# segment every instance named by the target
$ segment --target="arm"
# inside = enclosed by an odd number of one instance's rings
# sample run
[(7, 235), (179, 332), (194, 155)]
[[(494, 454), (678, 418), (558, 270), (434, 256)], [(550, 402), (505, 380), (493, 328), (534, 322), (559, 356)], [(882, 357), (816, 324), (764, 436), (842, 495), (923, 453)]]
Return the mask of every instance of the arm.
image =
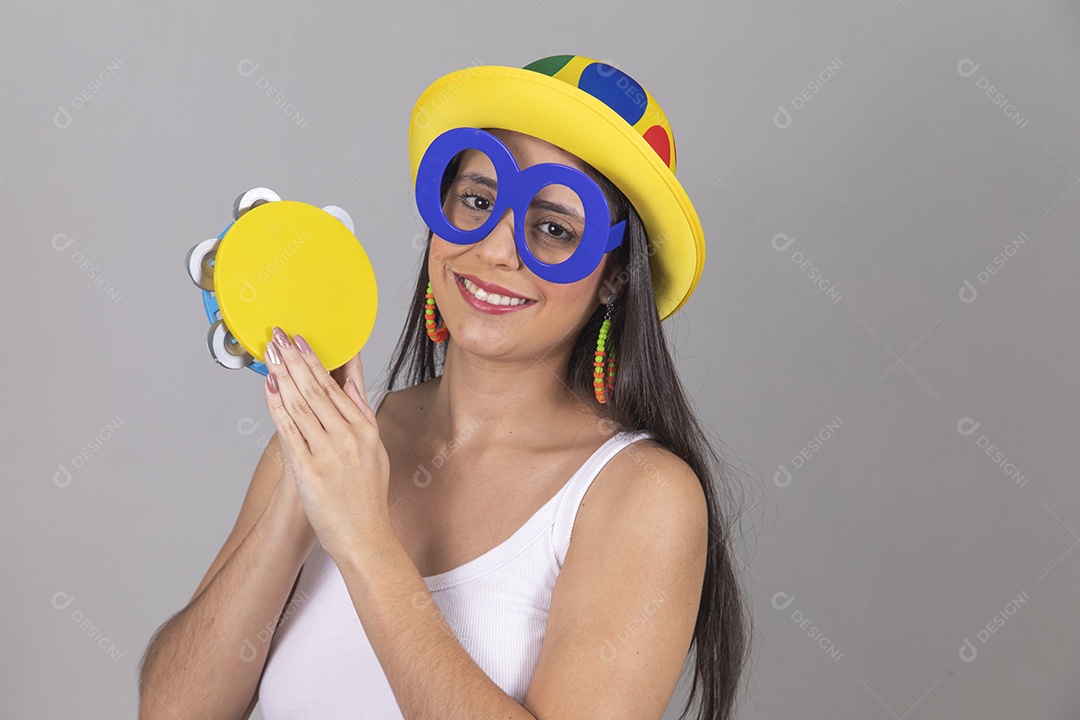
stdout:
[(187, 720), (248, 717), (256, 701), (256, 689), (268, 654), (270, 638), (290, 596), (301, 567), (316, 539), (304, 515), (291, 473), (284, 473), (276, 433), (260, 460), (236, 524), (227, 541), (187, 606), (167, 621), (153, 637), (140, 664), (140, 719), (183, 717)]
[(591, 485), (574, 521), (572, 540), (554, 588), (541, 652), (525, 700), (526, 707), (545, 720), (615, 718), (626, 720), (660, 719), (673, 694), (688, 655), (703, 586), (708, 535), (707, 508), (701, 482), (685, 462), (666, 449), (640, 441), (613, 456)]
[(673, 693), (686, 660), (696, 620), (705, 567), (708, 513), (701, 485), (687, 464), (664, 449), (634, 450), (639, 454), (618, 453), (595, 479), (575, 523), (574, 539), (556, 584), (540, 658), (523, 705), (500, 689), (463, 649), (433, 599), (417, 569), (389, 527), (371, 529), (338, 563), (355, 608), (405, 719), (474, 720), (480, 718), (509, 720), (621, 718), (660, 718)]

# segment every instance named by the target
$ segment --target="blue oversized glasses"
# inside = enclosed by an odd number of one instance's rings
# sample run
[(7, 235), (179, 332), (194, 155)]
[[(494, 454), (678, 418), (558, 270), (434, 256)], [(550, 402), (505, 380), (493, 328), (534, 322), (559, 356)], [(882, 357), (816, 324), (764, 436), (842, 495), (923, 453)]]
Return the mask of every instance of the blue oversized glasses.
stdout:
[[(486, 237), (508, 209), (513, 210), (515, 243), (522, 262), (538, 276), (552, 282), (571, 283), (588, 276), (599, 264), (604, 254), (620, 246), (624, 238), (626, 220), (610, 225), (610, 210), (602, 190), (590, 177), (576, 168), (556, 163), (540, 163), (520, 170), (510, 150), (492, 134), (478, 128), (460, 127), (445, 131), (431, 142), (418, 165), (415, 194), (419, 213), (429, 228), (443, 239), (458, 244), (472, 244)], [(476, 149), (488, 157), (495, 171), (496, 179), (478, 171), (460, 172), (451, 181), (444, 201), (441, 196), (442, 183), (447, 167), (457, 155), (467, 149)]]

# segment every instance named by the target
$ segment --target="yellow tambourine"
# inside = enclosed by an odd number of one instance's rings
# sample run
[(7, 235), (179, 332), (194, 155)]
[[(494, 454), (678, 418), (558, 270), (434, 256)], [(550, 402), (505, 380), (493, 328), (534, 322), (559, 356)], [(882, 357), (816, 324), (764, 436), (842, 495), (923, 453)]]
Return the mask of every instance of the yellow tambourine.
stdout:
[(354, 234), (354, 224), (346, 211), (334, 205), (321, 208), (297, 201), (284, 201), (268, 188), (254, 188), (239, 196), (233, 206), (234, 221), (217, 237), (200, 242), (187, 252), (186, 263), (189, 276), (203, 292), (204, 308), (211, 325), (207, 340), (209, 353), (222, 366), (232, 369), (249, 368), (265, 376), (268, 372), (262, 357), (276, 324), (290, 336), (300, 333), (328, 371), (342, 366), (362, 349), (373, 329), (377, 311), (377, 284), (370, 260)]

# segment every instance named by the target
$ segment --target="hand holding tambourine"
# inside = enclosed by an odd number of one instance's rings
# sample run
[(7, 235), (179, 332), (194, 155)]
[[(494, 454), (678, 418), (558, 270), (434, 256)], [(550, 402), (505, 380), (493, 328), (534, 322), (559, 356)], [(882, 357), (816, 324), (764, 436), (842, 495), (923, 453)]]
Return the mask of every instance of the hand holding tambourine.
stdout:
[(234, 220), (219, 236), (200, 243), (187, 252), (186, 265), (191, 279), (203, 290), (204, 306), (211, 325), (207, 340), (211, 357), (231, 370), (246, 367), (267, 376), (263, 396), (279, 433), (290, 486), (297, 488), (298, 504), (326, 551), (337, 559), (352, 546), (359, 534), (388, 529), (387, 508), (389, 460), (378, 430), (377, 418), (367, 402), (359, 354), (373, 328), (377, 307), (377, 289), (370, 261), (354, 235), (352, 220), (343, 209), (281, 200), (277, 194), (263, 187), (243, 193), (234, 204)]

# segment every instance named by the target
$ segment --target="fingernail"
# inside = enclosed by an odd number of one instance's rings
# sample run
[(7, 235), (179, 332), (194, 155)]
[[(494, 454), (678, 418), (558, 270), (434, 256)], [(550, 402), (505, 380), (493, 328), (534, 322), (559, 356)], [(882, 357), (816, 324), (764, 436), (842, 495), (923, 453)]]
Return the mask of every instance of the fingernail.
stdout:
[(301, 335), (297, 334), (293, 338), (296, 345), (302, 353), (307, 354), (311, 354), (312, 350), (308, 344)]
[(276, 365), (281, 363), (281, 357), (276, 346), (272, 342), (267, 344), (265, 353), (267, 357), (272, 363)]
[(271, 393), (278, 393), (278, 387), (276, 379), (273, 373), (268, 373), (267, 378), (267, 382), (269, 389)]
[(273, 330), (273, 338), (281, 348), (285, 348), (289, 346), (291, 342), (285, 332), (279, 327), (275, 326)]

